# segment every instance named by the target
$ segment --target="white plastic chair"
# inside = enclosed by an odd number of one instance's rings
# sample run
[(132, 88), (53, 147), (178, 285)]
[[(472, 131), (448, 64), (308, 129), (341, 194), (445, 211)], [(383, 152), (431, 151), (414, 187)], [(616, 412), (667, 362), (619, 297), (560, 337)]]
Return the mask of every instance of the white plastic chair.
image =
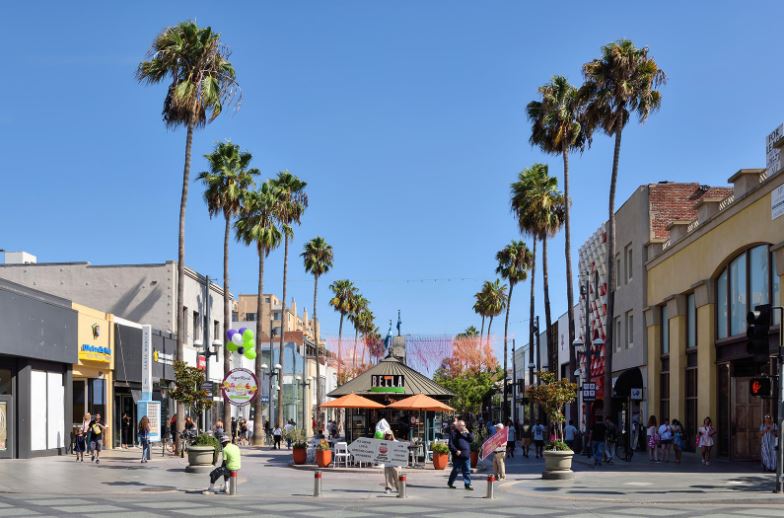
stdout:
[(342, 459), (345, 467), (347, 468), (351, 457), (351, 455), (348, 451), (348, 444), (345, 442), (339, 442), (335, 444), (334, 453), (334, 466), (338, 468), (339, 461)]

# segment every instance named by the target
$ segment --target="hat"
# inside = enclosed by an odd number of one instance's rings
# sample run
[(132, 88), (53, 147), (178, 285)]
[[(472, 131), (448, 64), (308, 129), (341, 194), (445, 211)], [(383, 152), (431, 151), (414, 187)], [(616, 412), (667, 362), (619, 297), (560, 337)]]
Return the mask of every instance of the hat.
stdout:
[(229, 436), (225, 434), (221, 437), (220, 442), (221, 444), (225, 444), (231, 442), (231, 440)]

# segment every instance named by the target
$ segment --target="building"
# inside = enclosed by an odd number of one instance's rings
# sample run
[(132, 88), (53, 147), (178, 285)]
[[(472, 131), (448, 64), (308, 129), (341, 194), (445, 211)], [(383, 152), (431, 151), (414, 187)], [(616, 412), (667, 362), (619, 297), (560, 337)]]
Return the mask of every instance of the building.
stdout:
[(284, 322), (281, 318), (282, 306), (281, 300), (275, 294), (262, 294), (262, 311), (259, 315), (257, 294), (239, 294), (233, 305), (233, 315), (232, 320), (246, 323), (253, 323), (250, 327), (255, 329), (255, 322), (260, 318), (262, 322), (262, 329), (269, 334), (271, 328), (273, 337), (280, 336), (282, 326), (286, 332), (302, 332), (309, 340), (314, 340), (317, 323), (308, 317), (307, 309), (303, 309), (302, 316), (297, 315), (297, 306), (296, 301), (292, 299), (291, 303), (286, 309), (286, 317)]
[(779, 321), (776, 317), (770, 336), (770, 356), (758, 358), (747, 351), (746, 314), (758, 304), (782, 305), (781, 285), (784, 274), (784, 177), (777, 159), (783, 126), (768, 139), (768, 169), (742, 169), (730, 177), (733, 189), (728, 196), (704, 198), (695, 202), (695, 217), (674, 224), (667, 241), (652, 249), (647, 264), (647, 308), (645, 314), (648, 345), (647, 359), (650, 412), (659, 416), (681, 420), (692, 443), (695, 431), (707, 415), (712, 418), (718, 432), (718, 454), (733, 459), (759, 459), (759, 424), (766, 413), (780, 420), (774, 400), (751, 397), (749, 385), (752, 376), (775, 375)]
[(27, 458), (45, 455), (63, 454), (69, 444), (69, 434), (72, 421), (72, 366), (78, 363), (77, 340), (77, 312), (73, 309), (71, 301), (5, 280), (0, 279), (0, 352), (0, 458)]
[(618, 423), (628, 426), (632, 419), (639, 419), (649, 413), (646, 402), (648, 377), (646, 365), (647, 336), (645, 332), (643, 312), (647, 305), (646, 296), (645, 265), (649, 248), (659, 246), (670, 238), (671, 233), (696, 216), (698, 202), (725, 196), (730, 192), (725, 188), (717, 188), (691, 183), (659, 182), (638, 187), (616, 212), (616, 250), (615, 263), (614, 336), (612, 345), (605, 344), (608, 285), (606, 262), (606, 222), (579, 248), (579, 275), (582, 297), (580, 303), (585, 309), (587, 293), (588, 311), (580, 311), (581, 317), (576, 323), (576, 336), (584, 338), (586, 326), (585, 317), (587, 312), (589, 335), (588, 354), (581, 355), (580, 364), (586, 382), (596, 383), (596, 400), (593, 404), (592, 416), (602, 411), (606, 347), (613, 347), (612, 371), (613, 389), (612, 413)]

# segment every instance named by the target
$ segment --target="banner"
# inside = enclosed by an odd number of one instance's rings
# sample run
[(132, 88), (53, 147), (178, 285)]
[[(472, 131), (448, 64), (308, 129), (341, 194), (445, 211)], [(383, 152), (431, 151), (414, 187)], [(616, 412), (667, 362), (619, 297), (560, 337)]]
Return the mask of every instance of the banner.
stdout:
[(243, 368), (235, 368), (227, 374), (222, 383), (222, 388), (224, 399), (231, 404), (237, 406), (243, 406), (249, 404), (257, 394), (258, 390), (258, 383), (255, 374), (250, 370)]
[(483, 460), (493, 453), (498, 448), (507, 444), (508, 432), (505, 427), (497, 432), (483, 443), (481, 448), (479, 460)]
[(161, 442), (161, 401), (139, 401), (137, 404), (137, 412), (139, 416), (147, 416), (150, 422), (149, 441), (152, 442)]
[(351, 443), (347, 448), (356, 461), (371, 463), (382, 464), (386, 466), (406, 466), (408, 462), (408, 448), (410, 443), (393, 441), (382, 440), (366, 437), (360, 437)]

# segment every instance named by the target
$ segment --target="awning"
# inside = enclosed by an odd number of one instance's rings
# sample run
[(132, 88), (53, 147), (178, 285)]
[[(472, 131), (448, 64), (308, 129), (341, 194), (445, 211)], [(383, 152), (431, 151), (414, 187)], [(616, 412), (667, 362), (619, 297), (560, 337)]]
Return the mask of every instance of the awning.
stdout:
[(364, 409), (381, 409), (386, 408), (381, 404), (356, 394), (349, 394), (328, 402), (319, 405), (323, 408), (341, 408)]
[(419, 410), (439, 412), (454, 412), (455, 410), (451, 407), (430, 397), (423, 394), (418, 394), (395, 402), (387, 406), (387, 408), (401, 410)]

